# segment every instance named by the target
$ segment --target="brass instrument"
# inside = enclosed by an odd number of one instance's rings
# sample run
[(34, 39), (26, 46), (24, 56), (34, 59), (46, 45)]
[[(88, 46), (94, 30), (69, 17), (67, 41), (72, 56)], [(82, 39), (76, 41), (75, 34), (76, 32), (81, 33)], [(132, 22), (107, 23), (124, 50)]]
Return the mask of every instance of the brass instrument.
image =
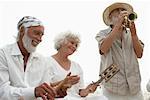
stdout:
[(131, 13), (127, 15), (129, 16), (125, 16), (124, 19), (123, 27), (128, 28), (129, 28), (130, 23), (137, 19), (137, 14), (134, 12), (131, 12)]
[(131, 21), (135, 21), (133, 20), (137, 19), (137, 14), (134, 12), (133, 12), (128, 15), (128, 19)]

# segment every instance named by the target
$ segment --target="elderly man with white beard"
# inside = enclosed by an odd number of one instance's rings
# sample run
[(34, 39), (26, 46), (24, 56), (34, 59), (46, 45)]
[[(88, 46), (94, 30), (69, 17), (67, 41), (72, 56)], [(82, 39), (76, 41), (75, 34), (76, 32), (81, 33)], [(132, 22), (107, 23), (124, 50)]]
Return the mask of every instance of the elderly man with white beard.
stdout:
[(56, 97), (56, 92), (54, 88), (50, 86), (50, 82), (49, 69), (46, 63), (44, 57), (36, 53), (35, 52), (36, 49), (38, 44), (42, 41), (42, 37), (44, 34), (44, 26), (43, 26), (41, 21), (34, 17), (28, 16), (24, 16), (18, 23), (18, 33), (17, 42), (13, 44), (8, 45), (1, 49), (0, 50), (0, 100), (33, 100), (37, 98), (41, 98), (44, 100), (54, 100), (55, 95)]

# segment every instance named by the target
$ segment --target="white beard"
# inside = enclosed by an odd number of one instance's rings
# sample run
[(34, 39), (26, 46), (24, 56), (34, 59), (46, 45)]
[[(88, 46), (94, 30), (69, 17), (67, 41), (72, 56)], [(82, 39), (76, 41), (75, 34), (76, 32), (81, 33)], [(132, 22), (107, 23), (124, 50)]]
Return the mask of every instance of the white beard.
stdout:
[(26, 27), (25, 29), (25, 33), (22, 39), (24, 48), (30, 53), (35, 52), (36, 49), (37, 48), (33, 46), (32, 43), (32, 39), (30, 39), (30, 38), (27, 34), (28, 29)]

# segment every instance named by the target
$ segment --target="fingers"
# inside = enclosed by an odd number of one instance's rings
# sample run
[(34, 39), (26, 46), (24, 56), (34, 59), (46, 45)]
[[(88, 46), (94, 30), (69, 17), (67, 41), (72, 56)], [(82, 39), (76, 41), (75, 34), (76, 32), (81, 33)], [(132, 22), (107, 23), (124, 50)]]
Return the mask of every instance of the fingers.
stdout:
[(129, 27), (135, 28), (135, 26), (134, 22), (132, 22), (130, 21), (129, 25), (131, 26)]
[(42, 87), (43, 87), (46, 92), (52, 96), (55, 97), (56, 94), (54, 89), (49, 85), (47, 83), (43, 83)]
[(50, 95), (46, 95), (46, 100), (55, 100), (53, 99), (55, 98)]
[(76, 75), (69, 77), (73, 80), (79, 80), (81, 78), (79, 76)]
[(35, 88), (35, 97), (43, 97), (46, 92), (42, 87), (41, 85)]
[(87, 89), (89, 93), (94, 93), (99, 85), (100, 84), (95, 84), (91, 83), (93, 84), (89, 84), (86, 89)]
[(65, 89), (71, 88), (72, 84), (64, 84), (63, 87)]
[(129, 14), (129, 12), (127, 11), (121, 11), (120, 14)]
[(60, 97), (58, 98), (62, 97), (61, 98), (64, 97), (67, 95), (67, 89), (61, 88), (63, 89), (60, 89), (57, 93), (57, 97)]
[(79, 76), (77, 75), (70, 75), (72, 76), (68, 76), (65, 78), (70, 79), (77, 78)]
[(86, 89), (83, 89), (79, 91), (79, 95), (82, 97), (86, 97), (89, 93), (90, 92)]
[(80, 79), (80, 77), (73, 77), (71, 78), (69, 83), (73, 85), (78, 83)]
[(46, 100), (47, 97), (44, 95), (41, 96), (43, 100)]
[(73, 85), (79, 82), (80, 78), (80, 77), (77, 76), (79, 75), (70, 75), (72, 76), (68, 76), (63, 80), (65, 80), (65, 84), (72, 84)]
[(71, 75), (71, 72), (70, 72), (66, 75), (69, 76)]
[(54, 100), (56, 94), (53, 88), (46, 83), (43, 83), (42, 85), (43, 89), (47, 92), (43, 95), (46, 96), (47, 99), (50, 100)]
[(129, 15), (129, 12), (125, 11), (121, 11), (119, 15), (123, 17), (124, 19), (124, 17)]
[(71, 72), (69, 72), (66, 77), (65, 76), (64, 82), (67, 82), (71, 74)]
[(54, 90), (51, 86), (46, 83), (43, 83), (43, 84), (35, 88), (35, 97), (42, 97), (43, 100), (48, 100), (46, 99), (50, 100), (54, 100), (55, 96), (56, 95)]
[(126, 22), (128, 18), (127, 17), (129, 13), (126, 11), (121, 11), (119, 15), (118, 16), (118, 23), (121, 23), (118, 25), (121, 25), (126, 19)]
[(71, 80), (75, 80), (75, 81), (80, 79), (81, 78), (77, 75), (73, 75), (68, 78)]
[(46, 94), (47, 95), (45, 90), (41, 88), (41, 89), (36, 90), (39, 92), (38, 98), (39, 97), (40, 97), (44, 100), (48, 100), (45, 98), (47, 98)]
[(131, 32), (131, 36), (135, 36), (136, 34), (136, 28), (134, 22), (130, 22), (129, 27)]

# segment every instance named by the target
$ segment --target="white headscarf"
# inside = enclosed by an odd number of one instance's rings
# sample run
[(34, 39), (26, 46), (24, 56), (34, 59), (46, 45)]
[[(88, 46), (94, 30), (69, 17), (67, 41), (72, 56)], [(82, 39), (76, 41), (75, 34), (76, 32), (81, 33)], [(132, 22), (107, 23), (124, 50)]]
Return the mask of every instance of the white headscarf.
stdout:
[(17, 27), (18, 31), (22, 25), (23, 26), (26, 28), (33, 26), (43, 26), (42, 22), (38, 19), (34, 17), (30, 16), (25, 16), (18, 22)]

